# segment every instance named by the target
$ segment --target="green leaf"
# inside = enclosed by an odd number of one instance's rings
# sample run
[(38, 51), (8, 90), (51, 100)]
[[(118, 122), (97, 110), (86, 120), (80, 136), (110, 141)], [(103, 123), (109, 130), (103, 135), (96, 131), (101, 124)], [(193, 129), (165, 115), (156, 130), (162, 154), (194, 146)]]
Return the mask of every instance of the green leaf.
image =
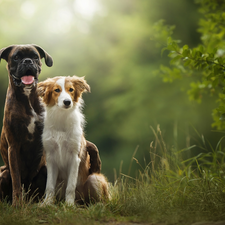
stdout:
[(219, 81), (220, 80), (216, 79), (212, 82), (212, 85), (214, 88), (217, 87)]
[(196, 51), (195, 54), (195, 59), (197, 59), (201, 57), (202, 55), (202, 54), (200, 51)]
[(223, 113), (220, 117), (219, 119), (222, 121), (225, 121), (225, 113)]
[(188, 45), (184, 45), (183, 47), (183, 51), (187, 49), (189, 49)]
[(169, 37), (167, 39), (167, 45), (170, 45), (172, 43), (172, 39), (173, 38)]
[(174, 42), (173, 40), (172, 45), (175, 51), (179, 51), (179, 47), (175, 41)]
[(223, 63), (224, 65), (224, 62), (222, 58), (220, 57), (218, 58), (217, 59), (218, 63), (222, 65)]
[(182, 57), (181, 55), (177, 55), (177, 56), (173, 58), (170, 62), (170, 64), (174, 64), (178, 62), (179, 62)]
[(213, 68), (214, 72), (214, 74), (218, 76), (219, 75), (220, 75), (222, 69), (219, 65), (215, 65)]
[(161, 58), (165, 50), (169, 50), (167, 49), (169, 48), (165, 47), (161, 50)]
[(208, 81), (209, 80), (214, 77), (215, 77), (215, 75), (213, 72), (211, 73), (207, 76)]
[(186, 57), (184, 61), (184, 66), (187, 66), (191, 64), (192, 62), (192, 60), (187, 57)]
[(204, 46), (202, 45), (199, 46), (199, 51), (202, 52), (206, 51), (205, 50)]
[(216, 54), (218, 49), (216, 48), (214, 48), (212, 52), (214, 55)]
[(184, 49), (186, 50), (183, 50), (182, 54), (184, 57), (188, 57), (190, 54), (190, 50), (188, 49)]

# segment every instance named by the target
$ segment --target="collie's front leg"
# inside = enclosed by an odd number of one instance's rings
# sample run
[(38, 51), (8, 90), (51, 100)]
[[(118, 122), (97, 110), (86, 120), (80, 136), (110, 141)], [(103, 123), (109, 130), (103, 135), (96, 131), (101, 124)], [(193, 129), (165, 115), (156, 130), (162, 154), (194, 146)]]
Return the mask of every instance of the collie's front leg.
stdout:
[(79, 165), (81, 160), (80, 159), (77, 154), (78, 153), (73, 153), (73, 156), (71, 156), (71, 161), (69, 165), (68, 166), (68, 181), (66, 191), (66, 203), (70, 205), (74, 205), (75, 201), (75, 191), (77, 183), (78, 175)]
[(58, 168), (56, 164), (56, 163), (47, 161), (47, 178), (46, 191), (46, 195), (43, 203), (44, 205), (48, 205), (53, 204), (54, 200), (55, 190), (56, 183), (58, 175)]

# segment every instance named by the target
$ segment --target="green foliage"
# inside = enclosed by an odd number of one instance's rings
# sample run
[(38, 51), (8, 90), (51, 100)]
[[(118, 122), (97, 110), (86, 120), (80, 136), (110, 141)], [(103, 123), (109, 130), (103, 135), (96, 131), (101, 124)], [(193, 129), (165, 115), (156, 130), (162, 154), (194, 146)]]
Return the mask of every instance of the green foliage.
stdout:
[[(225, 15), (224, 11), (225, 7), (225, 3), (221, 1), (199, 0), (195, 2), (200, 3), (200, 11), (203, 15), (203, 19), (200, 19), (198, 31), (201, 33), (201, 43), (197, 47), (191, 48), (188, 45), (180, 46), (179, 41), (175, 40), (170, 36), (167, 39), (167, 47), (162, 49), (162, 54), (165, 50), (169, 50), (170, 66), (160, 66), (160, 73), (163, 77), (163, 80), (167, 82), (171, 82), (177, 79), (185, 79), (193, 77), (195, 81), (190, 81), (190, 88), (187, 93), (188, 93), (190, 100), (194, 100), (201, 102), (204, 94), (216, 95), (218, 107), (213, 110), (213, 117), (214, 121), (213, 126), (223, 130), (225, 127), (224, 119), (225, 111), (224, 101), (225, 97), (224, 87), (225, 85), (224, 81), (225, 75), (225, 52), (224, 48), (225, 42), (225, 29), (224, 25), (225, 21)], [(168, 29), (165, 25), (161, 25), (161, 28), (166, 32)]]

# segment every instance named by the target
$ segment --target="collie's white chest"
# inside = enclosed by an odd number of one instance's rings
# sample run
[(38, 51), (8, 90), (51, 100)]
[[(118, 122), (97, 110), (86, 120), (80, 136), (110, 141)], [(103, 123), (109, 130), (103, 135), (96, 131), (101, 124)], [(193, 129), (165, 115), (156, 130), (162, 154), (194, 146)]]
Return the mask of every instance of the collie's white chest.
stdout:
[(48, 164), (48, 161), (53, 161), (55, 165), (57, 165), (58, 169), (61, 170), (66, 170), (67, 165), (71, 163), (70, 162), (74, 155), (78, 155), (79, 154), (81, 145), (80, 146), (81, 140), (81, 134), (77, 134), (73, 137), (69, 136), (64, 132), (45, 132), (46, 136), (44, 141), (43, 142), (44, 147), (46, 154), (46, 159)]
[(74, 155), (79, 155), (80, 150), (81, 146), (81, 139), (83, 134), (81, 120), (78, 115), (80, 114), (73, 113), (73, 117), (66, 114), (62, 117), (49, 118), (47, 113), (45, 120), (43, 134), (43, 143), (44, 149), (46, 153), (46, 159), (47, 163), (52, 162), (56, 166), (59, 171), (59, 175), (66, 176), (67, 168), (71, 161), (74, 157)]

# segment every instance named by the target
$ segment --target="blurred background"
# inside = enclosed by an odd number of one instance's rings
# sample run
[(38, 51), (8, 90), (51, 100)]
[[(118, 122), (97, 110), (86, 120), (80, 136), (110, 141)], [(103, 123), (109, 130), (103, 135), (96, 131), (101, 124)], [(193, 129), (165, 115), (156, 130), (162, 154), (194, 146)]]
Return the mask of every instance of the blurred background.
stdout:
[[(83, 95), (85, 102), (84, 112), (87, 122), (85, 130), (86, 138), (98, 146), (102, 162), (102, 172), (113, 182), (116, 174), (120, 171), (127, 175), (133, 154), (137, 148), (136, 158), (142, 166), (150, 160), (149, 152), (150, 144), (155, 139), (151, 127), (156, 128), (159, 124), (167, 148), (180, 150), (193, 144), (198, 144), (198, 138), (195, 129), (214, 145), (219, 141), (220, 134), (213, 132), (211, 126), (212, 122), (211, 113), (216, 104), (214, 98), (206, 95), (206, 100), (199, 104), (195, 102), (190, 102), (186, 93), (189, 84), (183, 80), (178, 80), (171, 83), (164, 83), (162, 77), (154, 72), (162, 64), (168, 64), (169, 60), (165, 53), (161, 57), (161, 50), (166, 44), (155, 34), (154, 24), (162, 19), (169, 25), (175, 25), (174, 38), (183, 40), (182, 44), (187, 44), (191, 47), (196, 46), (200, 41), (200, 35), (197, 31), (199, 16), (198, 7), (193, 1), (187, 0), (102, 0), (55, 0), (41, 1), (31, 0), (27, 1), (21, 0), (0, 0), (0, 49), (12, 44), (24, 44), (33, 43), (41, 46), (53, 57), (54, 63), (53, 67), (49, 68), (43, 64), (40, 80), (59, 75), (71, 75), (84, 76), (91, 87), (91, 93)], [(6, 62), (2, 60), (0, 66), (0, 126), (2, 126), (3, 111), (8, 81)], [(135, 176), (140, 165), (134, 162), (130, 175)], [(198, 152), (197, 148), (193, 151)]]

